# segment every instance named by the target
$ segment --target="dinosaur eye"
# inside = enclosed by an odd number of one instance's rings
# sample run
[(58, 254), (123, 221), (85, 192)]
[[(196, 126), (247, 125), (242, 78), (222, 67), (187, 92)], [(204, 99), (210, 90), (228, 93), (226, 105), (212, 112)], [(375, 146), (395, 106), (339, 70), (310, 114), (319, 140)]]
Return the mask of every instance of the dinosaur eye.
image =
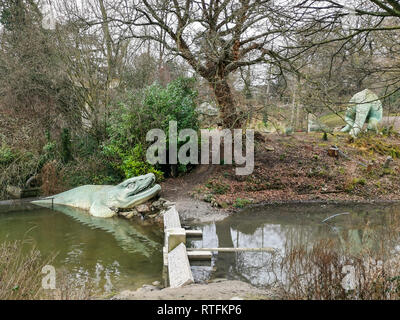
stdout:
[(134, 189), (135, 187), (135, 183), (130, 183), (125, 187), (128, 189)]

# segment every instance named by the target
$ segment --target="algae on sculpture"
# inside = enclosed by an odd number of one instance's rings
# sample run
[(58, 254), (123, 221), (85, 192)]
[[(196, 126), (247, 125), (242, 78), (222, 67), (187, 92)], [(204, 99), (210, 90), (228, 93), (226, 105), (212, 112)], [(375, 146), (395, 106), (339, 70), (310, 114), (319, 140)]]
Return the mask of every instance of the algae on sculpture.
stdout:
[(377, 95), (370, 90), (366, 89), (354, 95), (349, 102), (349, 106), (346, 112), (345, 120), (347, 124), (341, 131), (344, 132), (350, 132), (350, 136), (356, 137), (363, 127), (366, 122), (367, 124), (367, 130), (373, 130), (377, 131), (377, 125), (382, 119), (382, 104)]
[(105, 218), (112, 217), (117, 213), (118, 209), (125, 209), (132, 208), (154, 197), (160, 192), (161, 188), (158, 184), (154, 184), (156, 180), (154, 174), (150, 173), (145, 175), (128, 179), (116, 186), (104, 185), (87, 185), (75, 188), (71, 190), (43, 199), (31, 202), (35, 204), (47, 206), (53, 204), (64, 205), (88, 210), (92, 216)]

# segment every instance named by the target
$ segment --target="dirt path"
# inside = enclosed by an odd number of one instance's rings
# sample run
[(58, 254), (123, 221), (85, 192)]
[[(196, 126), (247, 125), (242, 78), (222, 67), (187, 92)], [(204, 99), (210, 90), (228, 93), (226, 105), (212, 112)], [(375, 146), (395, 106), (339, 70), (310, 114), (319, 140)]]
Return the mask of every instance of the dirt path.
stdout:
[(262, 299), (274, 299), (273, 295), (269, 292), (254, 287), (249, 284), (239, 281), (221, 281), (207, 284), (195, 284), (179, 288), (168, 288), (162, 289), (152, 286), (145, 286), (135, 291), (124, 291), (113, 297), (116, 300), (243, 300), (247, 299), (251, 300)]
[(217, 221), (222, 220), (229, 215), (227, 212), (214, 208), (210, 204), (203, 201), (196, 200), (189, 195), (195, 188), (205, 183), (218, 169), (216, 165), (200, 165), (191, 172), (183, 177), (175, 178), (170, 178), (161, 183), (162, 189), (161, 197), (168, 199), (168, 200), (176, 203), (176, 207), (182, 219), (187, 222), (200, 222)]

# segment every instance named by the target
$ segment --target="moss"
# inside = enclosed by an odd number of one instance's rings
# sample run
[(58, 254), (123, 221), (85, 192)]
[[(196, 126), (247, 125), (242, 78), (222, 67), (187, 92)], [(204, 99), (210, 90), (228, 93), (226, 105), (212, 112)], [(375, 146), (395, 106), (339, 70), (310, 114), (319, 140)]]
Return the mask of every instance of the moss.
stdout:
[(348, 182), (344, 184), (344, 191), (348, 192), (352, 192), (357, 187), (355, 186), (359, 185), (363, 186), (366, 185), (366, 179), (361, 177), (362, 178), (354, 178)]
[(380, 137), (374, 134), (366, 133), (362, 133), (358, 138), (350, 142), (351, 146), (368, 155), (378, 154), (386, 156), (390, 156), (394, 159), (396, 158), (400, 158), (400, 146), (392, 144), (385, 141)]
[(252, 203), (252, 200), (248, 199), (244, 199), (238, 198), (234, 201), (236, 202), (232, 205), (236, 208), (243, 208), (248, 205)]
[(352, 182), (355, 185), (359, 184), (360, 185), (365, 185), (366, 183), (366, 179), (364, 178), (354, 178)]

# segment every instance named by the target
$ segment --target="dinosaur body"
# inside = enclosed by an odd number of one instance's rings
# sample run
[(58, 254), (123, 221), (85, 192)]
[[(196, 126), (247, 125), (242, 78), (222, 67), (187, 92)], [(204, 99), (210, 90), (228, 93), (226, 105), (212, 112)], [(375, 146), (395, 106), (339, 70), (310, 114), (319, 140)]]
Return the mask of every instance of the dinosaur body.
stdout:
[(156, 196), (161, 191), (161, 187), (157, 184), (154, 185), (155, 179), (154, 173), (149, 174), (129, 179), (116, 186), (104, 185), (87, 185), (75, 188), (57, 195), (36, 201), (32, 201), (34, 204), (47, 206), (52, 204), (69, 206), (78, 208), (89, 211), (92, 216), (106, 218), (113, 217), (119, 209), (125, 209), (132, 208)]
[(383, 112), (382, 104), (377, 95), (370, 90), (366, 89), (356, 94), (355, 94), (349, 102), (349, 106), (346, 112), (345, 120), (347, 124), (341, 131), (344, 132), (348, 132), (354, 137), (356, 137), (363, 127), (366, 122), (367, 124), (367, 130), (373, 130), (377, 131), (377, 124), (382, 120), (382, 116)]

